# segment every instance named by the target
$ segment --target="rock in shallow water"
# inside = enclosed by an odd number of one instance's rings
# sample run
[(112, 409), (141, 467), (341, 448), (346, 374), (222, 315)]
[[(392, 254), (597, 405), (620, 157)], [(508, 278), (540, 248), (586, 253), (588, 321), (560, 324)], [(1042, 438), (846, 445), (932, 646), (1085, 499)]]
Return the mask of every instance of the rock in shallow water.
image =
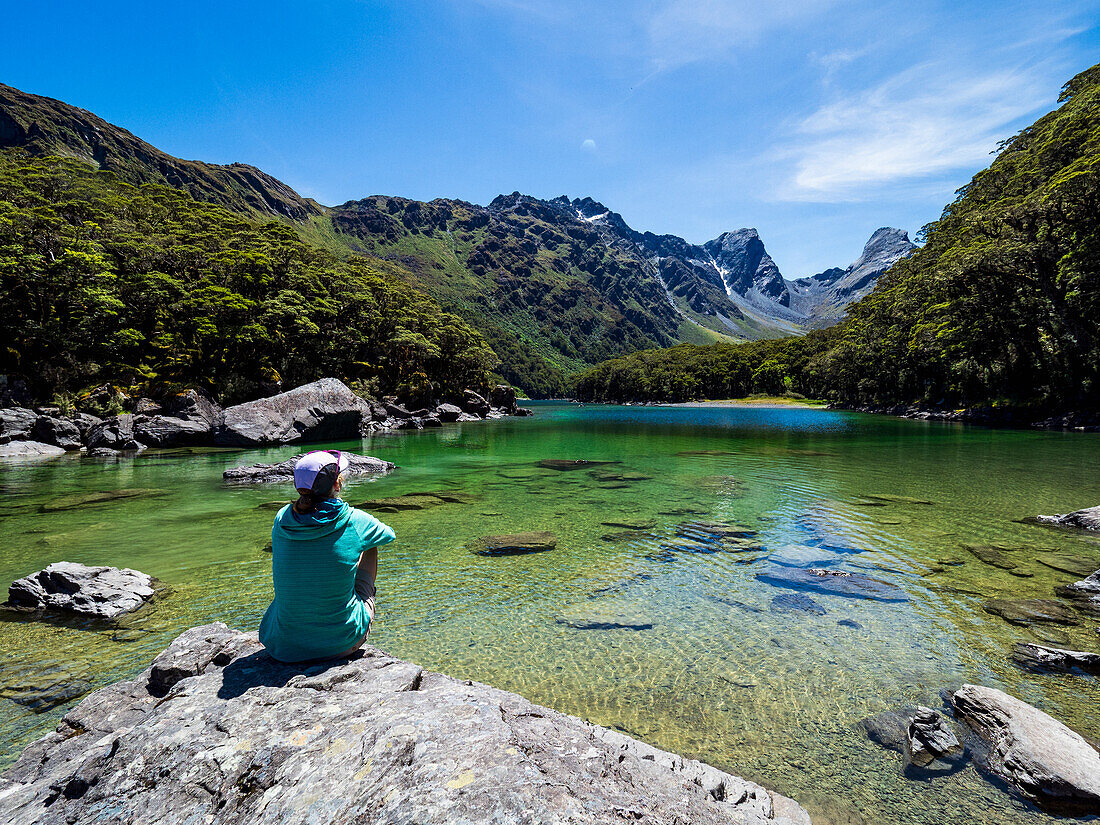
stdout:
[(803, 612), (818, 615), (825, 615), (827, 611), (818, 603), (810, 597), (801, 593), (784, 593), (774, 597), (771, 602), (772, 612)]
[(24, 441), (14, 441), (4, 444), (0, 444), (0, 458), (35, 457), (46, 457), (64, 455), (66, 450), (55, 445), (34, 441), (22, 440)]
[(1059, 602), (1049, 599), (996, 599), (988, 602), (983, 606), (985, 611), (1001, 617), (1012, 624), (1027, 625), (1034, 623), (1076, 625), (1080, 623), (1075, 613), (1069, 608)]
[(555, 535), (547, 531), (531, 531), (522, 533), (498, 535), (482, 537), (475, 543), (473, 550), (476, 554), (489, 556), (512, 555), (549, 551), (554, 549), (558, 543)]
[(1011, 659), (1026, 669), (1040, 672), (1045, 671), (1071, 672), (1076, 671), (1093, 674), (1100, 674), (1100, 654), (1046, 646), (1025, 642), (1018, 642), (1015, 646)]
[(792, 800), (709, 766), (652, 747), (627, 736), (533, 704), (514, 694), (428, 672), (369, 647), (357, 658), (308, 667), (276, 664), (252, 637), (217, 624), (190, 630), (157, 658), (165, 675), (150, 692), (154, 669), (94, 693), (66, 715), (57, 731), (30, 745), (0, 780), (0, 819), (32, 825), (87, 825), (107, 821), (155, 822), (165, 825), (210, 821), (231, 825), (257, 822), (332, 825), (355, 822), (599, 823), (619, 821), (810, 825), (808, 814)]
[(920, 706), (916, 708), (914, 716), (907, 729), (907, 746), (909, 759), (913, 764), (923, 767), (938, 759), (962, 752), (963, 748), (958, 738), (947, 725), (941, 714), (931, 708)]
[(1037, 522), (1054, 526), (1095, 531), (1100, 531), (1100, 505), (1080, 510), (1065, 514), (1053, 515), (1039, 515), (1035, 517)]
[[(292, 482), (295, 463), (305, 454), (301, 453), (286, 461), (274, 464), (257, 464), (249, 466), (232, 468), (223, 472), (223, 480), (232, 483), (271, 483)], [(344, 452), (350, 462), (345, 475), (382, 475), (391, 472), (396, 466), (390, 462), (368, 456), (364, 456)]]
[(1045, 810), (1057, 813), (1080, 815), (1100, 814), (1100, 754), (1082, 737), (1052, 717), (1024, 702), (996, 689), (967, 684), (954, 693), (952, 702), (960, 719), (973, 729), (989, 746), (989, 754), (981, 763), (984, 769), (1006, 781)]
[(776, 568), (769, 571), (755, 574), (758, 580), (773, 586), (859, 598), (864, 598), (887, 602), (903, 602), (908, 600), (908, 595), (899, 587), (861, 574), (834, 570), (790, 568)]
[(104, 619), (113, 619), (141, 608), (155, 593), (153, 577), (135, 570), (102, 566), (94, 567), (68, 562), (56, 562), (42, 570), (13, 582), (9, 589), (8, 606), (24, 609), (54, 611)]

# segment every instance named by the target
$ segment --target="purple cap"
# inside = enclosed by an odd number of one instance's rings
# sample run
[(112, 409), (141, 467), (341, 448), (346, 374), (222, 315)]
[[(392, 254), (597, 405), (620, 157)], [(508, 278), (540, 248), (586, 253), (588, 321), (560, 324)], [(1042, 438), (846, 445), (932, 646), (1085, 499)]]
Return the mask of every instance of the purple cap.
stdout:
[[(309, 490), (316, 493), (324, 493), (329, 491), (340, 473), (347, 469), (349, 462), (347, 456), (338, 450), (316, 450), (303, 455), (297, 462), (294, 469), (294, 480), (295, 488), (299, 490)], [(322, 480), (321, 484), (317, 485), (319, 476)], [(324, 489), (314, 489), (315, 485)]]

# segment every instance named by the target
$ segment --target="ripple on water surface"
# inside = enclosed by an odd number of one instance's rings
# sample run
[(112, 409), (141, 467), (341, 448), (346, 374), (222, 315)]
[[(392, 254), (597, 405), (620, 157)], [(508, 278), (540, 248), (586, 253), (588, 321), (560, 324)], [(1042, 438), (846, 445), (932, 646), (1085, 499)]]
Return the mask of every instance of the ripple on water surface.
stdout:
[[(868, 742), (857, 723), (872, 713), (916, 702), (938, 707), (940, 690), (968, 680), (997, 686), (1041, 707), (1087, 736), (1100, 737), (1093, 713), (1099, 692), (1093, 677), (1028, 674), (1008, 662), (1013, 641), (1053, 634), (1066, 646), (1096, 650), (1095, 620), (1045, 630), (1015, 626), (982, 609), (993, 598), (1044, 598), (1100, 557), (1097, 540), (1016, 522), (1037, 512), (1060, 512), (1100, 502), (1100, 436), (993, 431), (814, 410), (613, 408), (542, 405), (534, 418), (462, 425), (336, 445), (381, 456), (400, 465), (389, 478), (352, 483), (349, 501), (383, 500), (400, 540), (380, 553), (380, 612), (372, 641), (393, 653), (459, 677), (476, 678), (746, 776), (801, 800), (821, 823), (1043, 823), (1053, 820), (981, 780), (972, 768), (923, 782), (904, 779), (899, 757)], [(275, 502), (291, 491), (268, 487), (226, 487), (220, 473), (231, 465), (285, 459), (294, 449), (151, 454), (116, 463), (74, 458), (0, 467), (0, 526), (5, 540), (0, 579), (7, 582), (59, 559), (133, 567), (155, 575), (172, 588), (154, 607), (111, 629), (7, 620), (0, 623), (0, 752), (7, 764), (29, 740), (53, 727), (77, 692), (133, 675), (181, 629), (214, 620), (253, 629), (271, 597), (269, 533)], [(480, 536), (549, 530), (558, 540), (552, 552), (488, 557), (471, 552)], [(556, 460), (616, 462), (563, 468)], [(810, 569), (852, 574), (838, 577), (809, 575)]]

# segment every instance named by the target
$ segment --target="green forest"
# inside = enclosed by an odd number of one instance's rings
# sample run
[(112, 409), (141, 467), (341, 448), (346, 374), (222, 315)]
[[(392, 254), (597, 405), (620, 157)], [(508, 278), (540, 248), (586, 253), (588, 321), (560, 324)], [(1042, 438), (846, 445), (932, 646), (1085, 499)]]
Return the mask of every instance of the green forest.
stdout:
[(228, 403), (255, 396), (274, 385), (288, 388), (326, 376), (337, 377), (371, 395), (393, 392), (409, 398), (454, 396), (467, 387), (484, 387), (497, 358), (477, 331), (421, 293), (356, 256), (343, 261), (303, 241), (290, 223), (239, 215), (162, 185), (132, 186), (81, 161), (54, 157), (35, 158), (16, 150), (0, 154), (0, 300), (6, 310), (0, 316), (0, 374), (25, 381), (35, 399), (63, 398), (105, 383), (151, 395), (176, 387), (203, 387)]
[(922, 230), (923, 248), (891, 267), (868, 297), (850, 307), (847, 318), (837, 327), (795, 338), (738, 345), (684, 346), (640, 352), (605, 362), (581, 374), (576, 381), (576, 396), (589, 400), (678, 400), (786, 392), (865, 405), (922, 404), (949, 408), (1000, 404), (1038, 412), (1097, 408), (1100, 398), (1100, 65), (1073, 77), (1063, 88), (1058, 108), (1001, 145), (996, 161), (965, 185), (939, 219)]

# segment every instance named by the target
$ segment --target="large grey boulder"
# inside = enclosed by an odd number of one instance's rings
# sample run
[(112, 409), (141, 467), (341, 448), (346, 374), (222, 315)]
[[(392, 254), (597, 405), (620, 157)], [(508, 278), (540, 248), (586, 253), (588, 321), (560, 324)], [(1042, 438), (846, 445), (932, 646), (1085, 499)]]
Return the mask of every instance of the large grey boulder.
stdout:
[(210, 443), (212, 439), (212, 426), (201, 418), (193, 420), (161, 415), (157, 415), (137, 422), (134, 427), (134, 437), (138, 442), (155, 447), (197, 446)]
[(218, 624), (187, 630), (135, 680), (117, 683), (91, 694), (64, 717), (58, 730), (30, 745), (0, 780), (0, 820), (32, 825), (90, 825), (107, 821), (239, 825), (246, 823), (449, 823), (540, 824), (624, 822), (765, 825), (810, 825), (809, 815), (794, 801), (710, 766), (662, 751), (627, 736), (533, 704), (515, 694), (433, 673), (369, 647), (356, 657), (310, 666), (283, 665), (271, 659), (252, 636)]
[(332, 439), (359, 438), (364, 424), (371, 421), (371, 409), (368, 403), (354, 394), (345, 384), (333, 378), (325, 378), (280, 394), (226, 408), (222, 420), (214, 429), (214, 443), (225, 446), (252, 446)]
[[(301, 453), (283, 462), (272, 464), (258, 464), (241, 467), (231, 468), (223, 472), (223, 480), (232, 483), (290, 483), (293, 479), (294, 465), (305, 453)], [(377, 458), (344, 452), (348, 459), (347, 475), (382, 475), (394, 471), (396, 464)]]
[(109, 418), (94, 426), (87, 432), (86, 445), (89, 449), (98, 448), (105, 448), (115, 450), (139, 449), (140, 445), (135, 438), (134, 425), (134, 416), (130, 413)]
[(113, 619), (141, 608), (155, 593), (153, 577), (135, 570), (101, 566), (94, 567), (72, 562), (58, 562), (10, 584), (7, 606), (17, 608), (67, 613), (102, 619)]
[(983, 763), (984, 768), (1007, 782), (1025, 796), (1050, 812), (1080, 815), (1100, 815), (1100, 754), (1082, 737), (1046, 713), (997, 689), (969, 684), (965, 684), (951, 697), (956, 713), (988, 746), (989, 752)]
[(38, 413), (31, 409), (20, 407), (0, 409), (0, 435), (10, 441), (29, 440), (33, 429), (38, 417)]
[(1037, 515), (1035, 520), (1040, 523), (1063, 527), (1096, 531), (1100, 531), (1100, 505), (1083, 509), (1066, 514), (1052, 515)]
[(35, 440), (58, 446), (65, 450), (79, 450), (82, 445), (81, 433), (77, 425), (68, 419), (47, 415), (41, 415), (37, 418), (32, 432)]
[(31, 440), (21, 440), (0, 444), (0, 458), (22, 458), (55, 456), (65, 454), (66, 450), (55, 445)]

